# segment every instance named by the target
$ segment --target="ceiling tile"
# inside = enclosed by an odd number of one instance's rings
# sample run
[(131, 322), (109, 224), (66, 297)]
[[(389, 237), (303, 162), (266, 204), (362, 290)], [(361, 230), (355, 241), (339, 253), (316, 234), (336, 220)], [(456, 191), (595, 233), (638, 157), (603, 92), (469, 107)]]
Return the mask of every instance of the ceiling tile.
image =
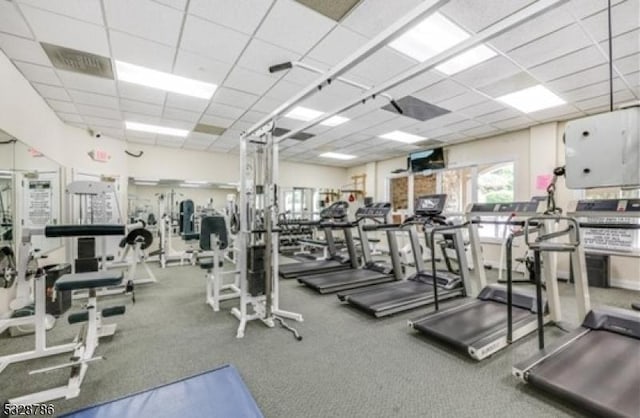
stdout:
[[(572, 10), (575, 15), (579, 18), (584, 18), (595, 14), (607, 8), (607, 0), (572, 0), (570, 4)], [(627, 0), (613, 0), (611, 5), (615, 5), (623, 1)]]
[(535, 67), (530, 68), (529, 71), (536, 77), (543, 81), (552, 80), (570, 74), (578, 72), (586, 68), (595, 66), (606, 62), (605, 58), (599, 50), (594, 46), (579, 50)]
[(529, 125), (533, 125), (534, 123), (533, 121), (525, 116), (518, 116), (513, 118), (496, 122), (495, 121), (494, 125), (501, 129), (512, 129), (522, 127)]
[(61, 120), (65, 122), (74, 123), (85, 123), (80, 115), (74, 113), (56, 112), (56, 113)]
[(207, 108), (206, 115), (217, 116), (230, 119), (236, 119), (240, 117), (246, 111), (240, 108), (226, 105), (218, 104), (212, 104)]
[(485, 137), (491, 135), (497, 135), (501, 131), (491, 126), (483, 125), (478, 127), (466, 130), (461, 133), (472, 138), (476, 138)]
[[(295, 67), (285, 72), (283, 72), (284, 76), (280, 79), (302, 86), (306, 86), (315, 81), (321, 76), (314, 72), (304, 69)], [(310, 58), (305, 58), (300, 61), (312, 66), (324, 72), (328, 69), (327, 65), (321, 62), (314, 60)]]
[[(587, 99), (576, 101), (575, 106), (583, 111), (590, 111), (603, 107), (607, 108), (603, 111), (608, 111), (608, 107), (610, 102), (610, 98), (608, 93), (597, 96), (593, 96)], [(628, 90), (619, 90), (614, 92), (614, 108), (618, 104), (627, 102), (633, 98), (631, 94)]]
[(165, 101), (166, 106), (172, 107), (185, 110), (196, 112), (203, 112), (207, 106), (209, 102), (206, 100), (201, 99), (178, 94), (174, 93), (168, 93), (166, 103)]
[(601, 65), (551, 81), (547, 83), (548, 87), (558, 92), (562, 92), (579, 88), (600, 82), (608, 79), (609, 76), (608, 65)]
[(163, 105), (166, 99), (167, 93), (163, 91), (130, 83), (122, 82), (118, 82), (118, 91), (121, 98), (149, 103), (157, 105)]
[(181, 148), (184, 142), (185, 141), (181, 138), (168, 137), (158, 136), (158, 137), (156, 141), (157, 145), (166, 147), (175, 148)]
[[(612, 30), (613, 36), (615, 36), (634, 29), (637, 29), (640, 24), (640, 2), (636, 0), (628, 0), (612, 7)], [(608, 11), (604, 11), (583, 20), (585, 28), (594, 36), (597, 41), (608, 40)]]
[(536, 40), (533, 42), (522, 46), (514, 50), (509, 52), (509, 56), (522, 65), (526, 67), (531, 67), (583, 48), (592, 45), (591, 41), (577, 24), (573, 24)]
[(66, 16), (100, 25), (103, 25), (103, 19), (100, 2), (99, 0), (57, 0), (53, 1), (49, 0), (19, 0), (21, 4), (25, 4)]
[(102, 134), (115, 139), (124, 140), (125, 136), (125, 132), (124, 129), (105, 128), (101, 130)]
[(270, 113), (280, 105), (282, 104), (282, 100), (276, 100), (265, 96), (256, 102), (252, 108), (252, 110), (265, 113)]
[(232, 1), (224, 0), (191, 0), (189, 4), (189, 8), (188, 12), (221, 25), (226, 26), (241, 32), (251, 35), (264, 16), (271, 5), (273, 1), (263, 0), (236, 0)]
[(455, 74), (452, 78), (461, 82), (471, 87), (478, 87), (492, 83), (509, 76), (513, 75), (522, 71), (519, 67), (515, 65), (507, 59), (501, 56), (496, 57), (484, 62), (459, 73)]
[(112, 57), (117, 60), (143, 66), (155, 70), (167, 72), (172, 72), (173, 62), (175, 54), (175, 49), (171, 47), (120, 32), (111, 30), (110, 36), (112, 51)]
[(200, 121), (200, 123), (206, 124), (208, 125), (219, 126), (225, 128), (229, 128), (235, 121), (232, 119), (225, 118), (214, 116), (207, 115), (203, 115)]
[(567, 104), (543, 110), (536, 112), (530, 114), (531, 118), (540, 121), (551, 121), (549, 120), (557, 121), (564, 120), (581, 115), (582, 114), (574, 105)]
[(522, 90), (539, 84), (540, 82), (525, 72), (520, 72), (505, 78), (499, 80), (499, 81), (480, 87), (479, 90), (491, 97), (499, 97), (509, 93)]
[(110, 0), (104, 2), (107, 23), (109, 27), (115, 29), (171, 46), (176, 48), (178, 41), (182, 23), (183, 13), (171, 8), (149, 0), (138, 0), (134, 1), (126, 0)]
[(477, 120), (483, 122), (487, 124), (495, 124), (495, 122), (501, 121), (513, 118), (521, 115), (521, 113), (511, 108), (507, 108), (499, 111), (477, 116), (474, 118)]
[(492, 39), (488, 42), (504, 52), (509, 51), (517, 47), (530, 42), (547, 34), (558, 30), (573, 23), (574, 19), (568, 9), (569, 6), (562, 6), (544, 13)]
[(44, 52), (39, 43), (22, 38), (6, 34), (0, 33), (0, 49), (11, 59), (47, 66), (51, 65), (50, 60)]
[(93, 128), (105, 127), (108, 128), (123, 128), (124, 125), (122, 121), (120, 120), (105, 118), (97, 116), (89, 116), (83, 115), (83, 119), (87, 125)]
[(412, 94), (444, 79), (442, 75), (432, 71), (427, 71), (387, 91), (392, 97), (401, 97)]
[(470, 91), (459, 84), (450, 80), (446, 79), (442, 81), (417, 92), (412, 95), (427, 102), (438, 103), (461, 94), (469, 92)]
[(453, 97), (449, 99), (439, 102), (439, 106), (449, 110), (454, 111), (469, 107), (476, 104), (483, 103), (487, 101), (486, 97), (480, 94), (470, 91), (469, 91)]
[(24, 37), (31, 39), (32, 35), (30, 30), (23, 18), (19, 12), (15, 3), (7, 1), (2, 1), (0, 4), (0, 31), (3, 32)]
[(249, 40), (248, 36), (244, 34), (224, 27), (197, 17), (189, 15), (186, 20), (181, 41), (180, 48), (195, 53), (224, 62), (233, 63), (238, 57)]
[(48, 99), (52, 99), (66, 101), (71, 101), (71, 99), (64, 88), (43, 84), (36, 83), (32, 83), (32, 85), (38, 92), (42, 97)]
[(636, 72), (640, 69), (640, 52), (617, 60), (614, 60), (614, 64), (617, 69), (623, 74), (630, 74)]
[(119, 110), (83, 104), (76, 103), (76, 107), (79, 113), (83, 116), (94, 116), (103, 118), (107, 119), (122, 120), (122, 115)]
[(161, 4), (171, 7), (180, 11), (184, 11), (187, 3), (187, 0), (152, 0), (154, 1)]
[(505, 109), (505, 106), (500, 103), (493, 100), (489, 100), (484, 102), (464, 108), (459, 110), (460, 113), (468, 117), (474, 118), (477, 116), (495, 112)]
[[(607, 81), (594, 84), (588, 86), (565, 92), (561, 95), (564, 99), (570, 102), (575, 102), (603, 95), (609, 93), (609, 82)], [(620, 80), (619, 78), (615, 78), (613, 83), (614, 91), (617, 91), (625, 88), (624, 84)]]
[(164, 109), (163, 116), (166, 120), (167, 119), (192, 123), (192, 124), (196, 122), (200, 119), (201, 113), (197, 112), (193, 112), (167, 107)]
[(152, 116), (159, 116), (163, 113), (163, 108), (161, 105), (157, 105), (121, 98), (120, 101), (120, 109), (124, 112), (128, 112), (139, 113)]
[(182, 76), (213, 83), (219, 85), (224, 79), (231, 68), (232, 64), (209, 58), (183, 50), (179, 50), (177, 55), (174, 73)]
[(314, 59), (325, 63), (332, 66), (338, 63), (356, 51), (368, 41), (367, 38), (355, 32), (341, 26), (337, 26), (325, 37), (309, 52), (308, 56)]
[(483, 124), (474, 120), (463, 120), (461, 121), (457, 121), (451, 124), (445, 126), (455, 132), (459, 132), (474, 128), (477, 128), (483, 125)]
[[(123, 119), (126, 121), (130, 121), (149, 124), (159, 125), (161, 119), (160, 117), (146, 114), (137, 113), (133, 112), (123, 111)], [(136, 131), (131, 131), (138, 135), (147, 134), (145, 133)], [(155, 136), (155, 134), (152, 135)]]
[(235, 67), (230, 73), (224, 84), (225, 87), (229, 87), (249, 93), (259, 95), (263, 95), (277, 80), (269, 76), (264, 75), (260, 73), (253, 72), (240, 67)]
[(368, 0), (362, 2), (351, 11), (342, 21), (342, 25), (359, 33), (367, 37), (373, 37), (385, 29), (390, 25), (413, 9), (418, 6), (421, 0), (393, 0), (393, 7), (389, 7), (389, 0)]
[(51, 44), (63, 46), (104, 56), (109, 56), (109, 49), (106, 31), (104, 27), (64, 16), (45, 11), (28, 6), (22, 6), (21, 9), (39, 41), (43, 41)]
[(280, 77), (283, 73), (276, 73), (272, 75), (268, 70), (270, 66), (285, 62), (296, 61), (302, 56), (298, 53), (284, 49), (267, 42), (254, 38), (250, 42), (238, 61), (237, 65), (258, 73), (275, 77)]
[(55, 71), (50, 67), (27, 63), (21, 62), (15, 62), (16, 67), (20, 70), (26, 79), (32, 82), (37, 82), (52, 85), (61, 85)]
[(203, 151), (207, 149), (210, 145), (209, 143), (199, 143), (188, 140), (184, 143), (183, 147), (184, 149), (195, 150)]
[(59, 100), (47, 99), (46, 101), (53, 110), (57, 112), (73, 113), (77, 113), (78, 112), (74, 104), (70, 102), (60, 101)]
[(135, 136), (130, 136), (132, 135), (128, 133), (126, 134), (127, 140), (128, 142), (140, 144), (151, 145), (155, 145), (155, 136), (148, 138), (141, 137)]
[(76, 104), (87, 104), (102, 107), (114, 109), (119, 109), (119, 103), (117, 97), (103, 95), (81, 91), (70, 89), (69, 88), (68, 92), (71, 97)]
[(116, 89), (116, 85), (115, 81), (99, 77), (95, 77), (76, 73), (58, 70), (57, 74), (66, 88), (87, 91), (95, 93), (113, 96), (117, 96)]
[(388, 80), (394, 76), (416, 65), (415, 61), (395, 51), (388, 47), (384, 47), (354, 67), (349, 73), (357, 76), (368, 81), (373, 84), (380, 84)]
[(256, 37), (271, 43), (302, 54), (306, 53), (321, 40), (323, 36), (335, 26), (335, 22), (292, 0), (279, 0), (272, 8), (256, 33)]
[(170, 120), (166, 118), (161, 118), (158, 123), (162, 126), (170, 127), (172, 128), (183, 129), (191, 131), (194, 127), (195, 124), (193, 122), (189, 122), (176, 120)]
[(457, 23), (471, 31), (477, 32), (495, 23), (536, 1), (534, 0), (492, 0), (491, 7), (487, 7), (487, 4), (473, 0), (456, 0), (446, 3), (439, 11)]
[[(613, 39), (613, 55), (614, 59), (635, 53), (640, 52), (640, 28), (618, 36)], [(608, 42), (603, 42), (599, 44), (603, 50), (608, 52)]]
[(255, 110), (249, 110), (251, 111), (247, 111), (242, 117), (241, 120), (246, 122), (255, 123), (256, 123), (267, 115), (267, 113), (254, 111)]
[(247, 108), (251, 106), (258, 100), (259, 96), (237, 90), (226, 87), (221, 87), (217, 89), (215, 94), (213, 98), (213, 103), (218, 103), (230, 105), (243, 108)]

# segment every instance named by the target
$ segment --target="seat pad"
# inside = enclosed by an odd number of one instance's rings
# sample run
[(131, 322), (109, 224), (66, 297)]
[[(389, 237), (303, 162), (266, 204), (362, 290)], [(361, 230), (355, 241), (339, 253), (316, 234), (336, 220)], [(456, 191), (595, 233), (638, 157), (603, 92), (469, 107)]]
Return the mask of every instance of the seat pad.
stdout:
[(98, 288), (121, 285), (124, 275), (123, 271), (99, 271), (97, 272), (89, 272), (70, 274), (66, 274), (59, 278), (55, 283), (56, 290), (60, 291)]

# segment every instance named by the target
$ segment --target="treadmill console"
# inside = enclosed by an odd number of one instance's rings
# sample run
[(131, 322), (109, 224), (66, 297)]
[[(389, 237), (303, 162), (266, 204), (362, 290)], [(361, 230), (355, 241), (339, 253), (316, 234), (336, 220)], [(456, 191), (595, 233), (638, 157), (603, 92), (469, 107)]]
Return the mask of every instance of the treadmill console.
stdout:
[(568, 212), (617, 212), (621, 213), (628, 212), (640, 212), (640, 199), (636, 198), (631, 199), (600, 199), (580, 200), (576, 202), (572, 202), (572, 210)]
[(333, 219), (338, 220), (342, 220), (346, 218), (348, 214), (348, 210), (349, 206), (348, 202), (344, 201), (339, 201), (332, 204), (328, 207), (324, 209), (320, 212), (320, 216), (322, 220), (328, 220)]
[(445, 207), (446, 200), (447, 196), (446, 194), (436, 194), (432, 195), (428, 195), (422, 196), (417, 198), (414, 207), (414, 212), (416, 216), (429, 216), (438, 215), (442, 213)]
[(391, 211), (392, 207), (391, 203), (387, 202), (380, 202), (358, 208), (355, 215), (357, 219), (364, 218), (375, 219), (379, 219), (386, 220), (388, 215)]
[(491, 203), (478, 203), (472, 204), (469, 210), (470, 213), (480, 213), (478, 212), (486, 213), (509, 214), (520, 212), (527, 212), (534, 213), (539, 212), (539, 208), (542, 202), (538, 200), (531, 200), (533, 201), (519, 202)]

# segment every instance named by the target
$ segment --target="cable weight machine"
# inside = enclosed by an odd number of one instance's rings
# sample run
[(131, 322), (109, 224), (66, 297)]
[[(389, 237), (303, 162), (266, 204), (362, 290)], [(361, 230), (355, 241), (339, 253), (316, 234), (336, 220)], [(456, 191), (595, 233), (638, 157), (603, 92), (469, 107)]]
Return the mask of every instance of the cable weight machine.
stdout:
[(302, 315), (280, 309), (278, 274), (278, 259), (279, 231), (276, 227), (278, 212), (277, 190), (278, 172), (278, 145), (271, 134), (276, 124), (272, 121), (250, 136), (242, 136), (240, 144), (240, 173), (241, 171), (239, 206), (240, 228), (238, 235), (238, 263), (240, 275), (240, 307), (232, 309), (231, 313), (240, 321), (237, 331), (237, 338), (243, 338), (247, 322), (258, 319), (271, 328), (277, 322), (284, 328), (292, 332), (297, 340), (303, 340), (297, 331), (286, 323), (283, 319), (290, 319), (300, 322), (304, 321)]

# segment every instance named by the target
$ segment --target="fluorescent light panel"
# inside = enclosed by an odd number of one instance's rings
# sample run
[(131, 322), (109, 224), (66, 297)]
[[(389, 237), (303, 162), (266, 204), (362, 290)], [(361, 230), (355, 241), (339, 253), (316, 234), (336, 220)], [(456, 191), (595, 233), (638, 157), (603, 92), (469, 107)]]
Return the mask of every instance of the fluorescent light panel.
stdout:
[(153, 178), (134, 178), (134, 181), (139, 182), (153, 182), (157, 183), (161, 180)]
[(208, 181), (190, 180), (185, 180), (184, 183), (187, 184), (206, 184), (210, 183)]
[(150, 186), (155, 186), (159, 183), (155, 182), (149, 182), (141, 181), (137, 181), (136, 180), (135, 185)]
[(452, 75), (474, 66), (496, 56), (497, 54), (494, 50), (484, 45), (480, 45), (460, 54), (436, 67), (437, 70), (447, 75)]
[(549, 108), (555, 107), (567, 103), (565, 101), (550, 91), (545, 87), (541, 85), (537, 85), (532, 87), (531, 87), (502, 96), (495, 99), (501, 102), (513, 107), (525, 113), (530, 113)]
[(391, 140), (408, 144), (419, 142), (425, 140), (426, 138), (419, 136), (407, 133), (402, 131), (397, 130), (379, 136), (380, 138), (385, 139)]
[[(410, 57), (422, 62), (456, 45), (470, 37), (469, 33), (439, 13), (434, 13), (390, 43), (389, 46)], [(471, 67), (496, 55), (495, 51), (484, 45), (480, 45), (459, 55), (435, 68), (448, 75), (456, 73)]]
[(210, 100), (218, 86), (214, 84), (195, 80), (135, 65), (120, 61), (116, 61), (117, 78), (121, 81), (137, 84), (157, 89), (189, 96)]
[[(291, 110), (291, 111), (284, 115), (285, 117), (297, 120), (306, 121), (306, 122), (314, 120), (324, 114), (324, 112), (300, 106), (298, 106)], [(342, 116), (336, 115), (320, 123), (320, 125), (329, 126), (334, 127), (351, 120)]]
[(352, 155), (331, 152), (327, 152), (319, 155), (321, 156), (319, 157), (328, 158), (329, 158), (341, 160), (349, 160), (357, 158), (356, 156)]
[(186, 183), (182, 183), (181, 185), (180, 183), (180, 187), (185, 188), (198, 188), (202, 186), (199, 184)]
[(180, 137), (184, 138), (188, 136), (189, 132), (188, 130), (166, 127), (154, 125), (145, 124), (137, 122), (125, 121), (125, 126), (127, 130), (137, 131), (144, 132), (160, 134), (169, 136), (173, 136)]

